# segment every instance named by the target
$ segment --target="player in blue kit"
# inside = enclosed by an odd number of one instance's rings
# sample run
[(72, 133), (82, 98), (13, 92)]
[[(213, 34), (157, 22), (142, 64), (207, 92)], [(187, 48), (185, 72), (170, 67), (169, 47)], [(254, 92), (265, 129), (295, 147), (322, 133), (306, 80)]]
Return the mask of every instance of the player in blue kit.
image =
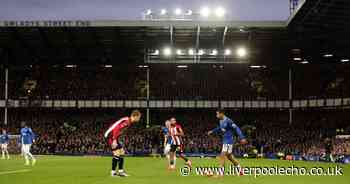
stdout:
[(170, 120), (166, 120), (165, 125), (165, 127), (162, 127), (162, 132), (164, 136), (164, 154), (166, 157), (168, 161), (168, 169), (170, 166), (170, 156), (169, 154), (172, 142), (172, 140), (170, 136), (170, 122), (171, 124)]
[(32, 130), (32, 129), (27, 126), (25, 122), (22, 122), (21, 125), (22, 127), (20, 131), (20, 136), (22, 147), (22, 151), (25, 158), (25, 165), (29, 165), (30, 164), (30, 160), (28, 159), (31, 159), (32, 163), (32, 165), (35, 165), (36, 161), (35, 157), (31, 154), (30, 150), (31, 146), (35, 141), (35, 135)]
[(225, 111), (221, 109), (216, 111), (216, 116), (220, 121), (220, 123), (218, 127), (208, 132), (208, 136), (214, 133), (219, 133), (223, 134), (223, 142), (222, 151), (220, 157), (220, 166), (223, 167), (225, 166), (225, 160), (226, 158), (231, 162), (235, 165), (234, 166), (239, 168), (240, 170), (240, 164), (238, 160), (232, 155), (232, 152), (234, 141), (233, 137), (235, 133), (239, 136), (241, 145), (242, 144), (246, 144), (247, 142), (239, 127), (229, 118), (225, 116)]
[[(6, 159), (4, 158), (10, 159), (9, 153), (8, 150), (9, 137), (5, 129), (3, 129), (2, 132), (2, 134), (0, 134), (0, 143), (2, 155), (1, 159)], [(8, 155), (7, 156), (7, 157), (4, 156)]]

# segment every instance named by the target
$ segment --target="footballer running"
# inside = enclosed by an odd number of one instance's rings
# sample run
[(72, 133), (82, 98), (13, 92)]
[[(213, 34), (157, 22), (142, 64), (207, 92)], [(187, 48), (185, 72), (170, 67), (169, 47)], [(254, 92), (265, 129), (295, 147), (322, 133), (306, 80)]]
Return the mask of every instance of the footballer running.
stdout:
[[(234, 166), (241, 170), (240, 162), (232, 155), (232, 151), (234, 142), (233, 138), (234, 134), (234, 132), (239, 136), (241, 145), (242, 144), (246, 144), (247, 142), (239, 127), (232, 120), (226, 116), (225, 117), (225, 113), (223, 109), (220, 109), (216, 111), (216, 116), (219, 120), (219, 126), (212, 130), (208, 132), (208, 136), (214, 133), (219, 133), (223, 134), (223, 139), (222, 143), (223, 143), (222, 147), (222, 151), (219, 157), (220, 165), (223, 168), (225, 165), (225, 160), (228, 159), (232, 164), (233, 162)], [(220, 173), (221, 177), (225, 173)]]

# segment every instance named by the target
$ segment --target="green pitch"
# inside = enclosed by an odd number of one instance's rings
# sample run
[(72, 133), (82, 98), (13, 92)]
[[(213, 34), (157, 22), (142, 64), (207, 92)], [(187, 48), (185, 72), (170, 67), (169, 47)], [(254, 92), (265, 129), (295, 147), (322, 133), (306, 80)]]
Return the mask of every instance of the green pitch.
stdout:
[[(37, 166), (25, 166), (22, 158), (18, 157), (14, 157), (10, 160), (0, 160), (0, 183), (3, 184), (116, 184), (144, 184), (148, 183), (153, 184), (179, 184), (183, 183), (194, 184), (202, 184), (218, 182), (219, 183), (236, 184), (240, 183), (259, 184), (292, 184), (299, 183), (318, 184), (322, 183), (327, 184), (331, 183), (344, 184), (349, 184), (350, 178), (350, 165), (340, 165), (343, 169), (343, 176), (262, 176), (258, 177), (250, 176), (227, 176), (220, 178), (216, 178), (204, 176), (196, 176), (192, 175), (185, 177), (180, 175), (179, 169), (173, 172), (166, 170), (166, 162), (164, 158), (153, 158), (149, 157), (145, 158), (126, 158), (125, 170), (132, 176), (126, 178), (114, 177), (110, 177), (110, 164), (111, 158), (107, 157), (71, 157), (49, 156), (38, 156)], [(294, 165), (300, 167), (333, 167), (337, 164), (296, 161), (292, 161), (243, 159), (241, 162), (242, 166), (290, 166)], [(217, 166), (216, 159), (198, 158), (193, 158), (193, 163), (194, 167), (199, 166)], [(178, 160), (177, 163), (178, 168), (183, 166), (183, 162)]]

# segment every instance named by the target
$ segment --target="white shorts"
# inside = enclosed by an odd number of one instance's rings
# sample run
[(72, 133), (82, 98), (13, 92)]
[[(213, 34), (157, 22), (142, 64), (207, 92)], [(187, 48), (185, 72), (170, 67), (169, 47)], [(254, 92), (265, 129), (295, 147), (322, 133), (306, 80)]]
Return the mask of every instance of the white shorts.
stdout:
[(1, 144), (1, 149), (3, 150), (7, 150), (8, 144), (6, 142), (5, 144)]
[(231, 144), (223, 144), (222, 148), (222, 152), (231, 153), (232, 153), (233, 145)]
[(22, 144), (22, 149), (23, 153), (30, 153), (31, 144)]
[(164, 153), (165, 155), (169, 154), (171, 146), (170, 144), (166, 144), (166, 146), (164, 148)]

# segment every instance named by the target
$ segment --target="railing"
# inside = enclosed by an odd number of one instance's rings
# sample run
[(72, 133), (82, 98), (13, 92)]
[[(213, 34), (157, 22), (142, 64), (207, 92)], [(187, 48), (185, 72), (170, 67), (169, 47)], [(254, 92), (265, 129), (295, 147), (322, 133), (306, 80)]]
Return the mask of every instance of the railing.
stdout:
[(287, 100), (238, 100), (234, 101), (220, 100), (6, 100), (0, 100), (0, 108), (8, 107), (9, 108), (31, 107), (52, 108), (220, 108), (229, 108), (252, 109), (277, 108), (282, 109), (288, 109), (292, 108), (295, 109), (301, 108), (340, 107), (350, 107), (350, 98), (329, 98), (327, 99), (316, 99), (294, 100), (291, 101)]

